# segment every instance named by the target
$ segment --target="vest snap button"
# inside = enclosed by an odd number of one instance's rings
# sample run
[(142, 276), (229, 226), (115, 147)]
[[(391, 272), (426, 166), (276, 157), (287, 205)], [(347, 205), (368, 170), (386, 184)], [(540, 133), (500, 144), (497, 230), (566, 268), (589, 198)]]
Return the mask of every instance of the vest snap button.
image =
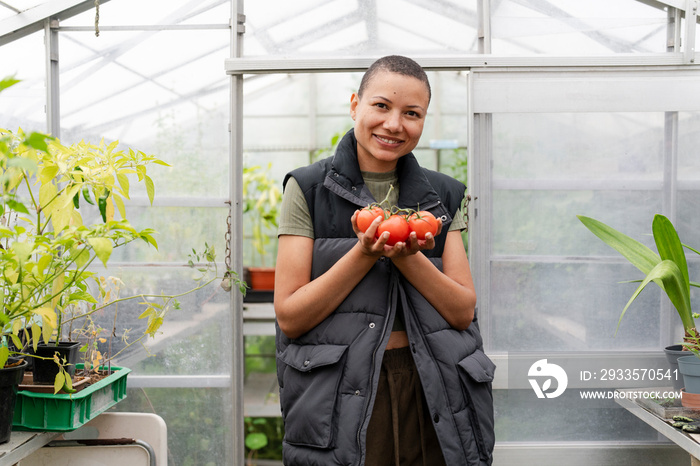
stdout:
[(307, 366), (311, 363), (309, 362), (311, 361), (308, 360), (304, 361), (303, 365), (306, 367)]
[(435, 423), (438, 423), (439, 421), (439, 415), (436, 413), (435, 412), (433, 419)]
[(356, 390), (355, 393), (355, 395), (359, 396), (360, 394), (360, 390)]
[(370, 329), (371, 328), (375, 328), (375, 322), (374, 324), (373, 322), (369, 324)]

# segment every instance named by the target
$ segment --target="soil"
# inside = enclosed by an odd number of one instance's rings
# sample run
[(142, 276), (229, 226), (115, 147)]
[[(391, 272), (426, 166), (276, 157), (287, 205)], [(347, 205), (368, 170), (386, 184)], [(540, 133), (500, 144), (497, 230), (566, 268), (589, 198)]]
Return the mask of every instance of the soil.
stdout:
[[(82, 376), (82, 371), (78, 371), (72, 378), (72, 386), (77, 392), (91, 385), (96, 383), (110, 375), (106, 370), (97, 372), (93, 372), (86, 376)], [(33, 376), (31, 372), (25, 372), (23, 380), (18, 389), (35, 392), (48, 393), (53, 393), (54, 389), (53, 384), (35, 384), (33, 380)], [(62, 389), (58, 394), (67, 394)]]

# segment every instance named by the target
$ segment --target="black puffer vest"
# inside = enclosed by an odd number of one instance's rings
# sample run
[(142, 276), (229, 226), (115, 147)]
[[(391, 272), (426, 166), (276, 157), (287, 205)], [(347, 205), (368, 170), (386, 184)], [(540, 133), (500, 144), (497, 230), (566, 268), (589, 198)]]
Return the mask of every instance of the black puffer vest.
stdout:
[[(398, 308), (402, 310), (410, 345), (446, 463), (450, 466), (491, 465), (494, 442), (494, 424), (491, 387), (495, 366), (483, 352), (476, 316), (467, 331), (456, 331), (399, 272), (388, 259), (381, 258), (338, 308), (318, 326), (297, 339), (290, 340), (277, 328), (277, 371), (285, 430), (283, 453), (285, 466), (365, 465), (365, 436), (372, 410), (382, 358)], [(285, 181), (292, 175), (302, 188), (313, 219), (315, 237), (313, 254), (312, 279), (324, 273), (357, 242), (350, 219), (354, 211), (374, 201), (363, 181), (356, 156), (356, 140), (352, 130), (342, 139), (335, 156), (289, 173)], [(399, 207), (428, 210), (443, 220), (443, 229), (434, 249), (424, 252), (439, 269), (446, 235), (453, 216), (458, 213), (465, 189), (464, 185), (445, 175), (421, 168), (411, 153), (401, 158), (397, 167), (399, 179)]]

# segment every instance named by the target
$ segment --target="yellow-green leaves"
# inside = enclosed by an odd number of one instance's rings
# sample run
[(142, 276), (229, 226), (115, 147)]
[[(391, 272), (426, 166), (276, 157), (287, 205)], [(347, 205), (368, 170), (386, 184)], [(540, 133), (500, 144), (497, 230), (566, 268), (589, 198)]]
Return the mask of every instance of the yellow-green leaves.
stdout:
[(148, 197), (151, 205), (153, 204), (154, 197), (155, 193), (155, 189), (154, 184), (152, 180), (149, 176), (145, 175), (144, 176), (144, 181), (146, 188)]
[(64, 364), (67, 362), (64, 360), (62, 361), (57, 354), (53, 356), (55, 362), (59, 367), (59, 371), (54, 381), (54, 394), (56, 394), (62, 390), (68, 393), (75, 393), (76, 391), (72, 386), (72, 380), (70, 376), (65, 369)]
[(21, 268), (28, 259), (34, 248), (34, 243), (25, 241), (19, 241), (12, 244), (11, 248), (15, 255)]
[(66, 376), (64, 372), (63, 371), (59, 371), (56, 376), (56, 377), (54, 381), (54, 394), (57, 394), (63, 387), (66, 381)]
[(9, 350), (7, 346), (0, 346), (0, 368), (4, 368), (5, 365), (9, 357)]
[(54, 309), (47, 307), (42, 307), (31, 310), (31, 314), (32, 313), (41, 317), (42, 324), (41, 327), (42, 337), (45, 343), (49, 343), (54, 330), (57, 328), (57, 315)]
[[(164, 312), (161, 305), (154, 303), (143, 302), (143, 304), (148, 306), (146, 310), (139, 316), (139, 319), (147, 318), (147, 328), (145, 331), (145, 333), (152, 337), (155, 337), (156, 333), (160, 328), (163, 322)], [(162, 309), (159, 312), (156, 308)]]
[(112, 241), (106, 238), (88, 238), (87, 241), (92, 247), (100, 261), (107, 267), (107, 263), (111, 255), (113, 248)]
[(46, 184), (51, 183), (54, 178), (55, 178), (59, 171), (59, 167), (54, 164), (49, 163), (44, 165), (41, 170), (39, 174), (39, 179), (42, 184)]

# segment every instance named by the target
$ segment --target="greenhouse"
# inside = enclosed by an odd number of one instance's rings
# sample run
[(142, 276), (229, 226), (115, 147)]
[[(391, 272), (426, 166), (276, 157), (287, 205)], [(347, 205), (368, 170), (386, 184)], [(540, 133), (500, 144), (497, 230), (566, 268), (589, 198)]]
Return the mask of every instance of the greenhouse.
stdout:
[[(67, 159), (2, 162), (3, 195), (0, 246), (4, 257), (24, 251), (18, 275), (3, 262), (3, 310), (24, 273), (40, 274), (50, 259), (31, 249), (47, 239), (28, 241), (15, 222), (29, 221), (44, 238), (48, 223), (69, 229), (92, 222), (96, 227), (75, 243), (57, 245), (86, 275), (65, 301), (50, 282), (47, 298), (16, 321), (0, 312), (1, 348), (19, 344), (20, 326), (35, 338), (56, 324), (76, 331), (84, 353), (94, 361), (130, 369), (122, 400), (88, 420), (97, 426), (111, 415), (132, 415), (120, 437), (159, 436), (147, 449), (150, 465), (282, 465), (284, 434), (278, 382), (279, 330), (271, 286), (252, 289), (255, 269), (274, 269), (280, 251), (277, 231), (284, 179), (289, 172), (334, 155), (342, 138), (355, 124), (353, 97), (365, 72), (380, 56), (409, 56), (426, 71), (432, 94), (421, 136), (412, 153), (422, 167), (451, 176), (466, 185), (462, 208), (467, 228), (461, 232), (476, 295), (475, 317), (485, 353), (496, 368), (484, 382), (492, 389), (494, 448), (460, 465), (699, 465), (700, 400), (693, 411), (690, 383), (672, 355), (699, 360), (693, 314), (700, 275), (700, 111), (699, 0), (147, 0), (0, 0), (0, 126), (3, 154), (60, 147), (81, 157), (98, 152), (107, 158), (93, 170), (113, 170), (114, 178), (101, 189), (88, 184), (90, 169), (75, 167), (48, 192), (49, 177), (66, 168)], [(71, 440), (70, 428), (16, 427), (10, 442), (0, 445), (0, 465), (29, 464), (39, 453), (58, 465), (51, 443)], [(132, 450), (81, 445), (75, 464), (126, 464)], [(82, 247), (94, 251), (87, 265), (74, 255)], [(49, 211), (35, 203), (54, 195), (58, 204)], [(106, 224), (115, 226), (114, 247), (102, 235)], [(24, 175), (22, 186), (7, 179), (18, 168)], [(139, 165), (131, 169), (120, 166), (121, 156)], [(30, 134), (50, 135), (48, 147)]]

